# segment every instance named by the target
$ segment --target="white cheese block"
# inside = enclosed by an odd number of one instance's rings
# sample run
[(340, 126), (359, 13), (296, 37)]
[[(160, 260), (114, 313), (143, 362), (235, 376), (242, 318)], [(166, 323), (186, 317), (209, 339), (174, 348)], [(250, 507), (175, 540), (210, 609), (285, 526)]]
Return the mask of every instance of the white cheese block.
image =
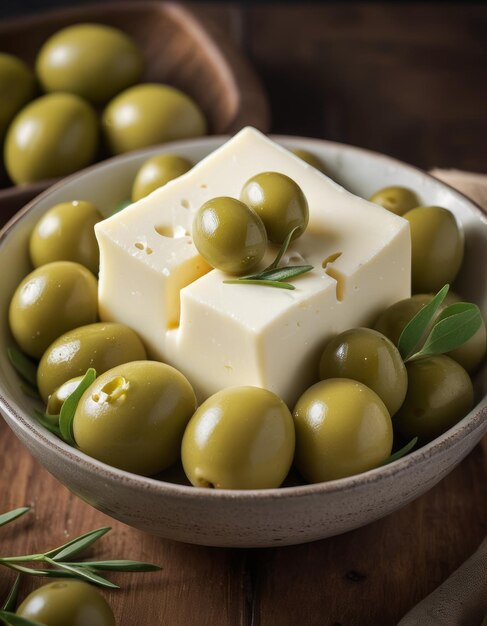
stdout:
[[(162, 360), (178, 368), (189, 378), (201, 400), (226, 386), (255, 385), (272, 390), (290, 404), (316, 379), (320, 352), (328, 339), (347, 328), (371, 324), (380, 312), (391, 304), (410, 295), (411, 246), (408, 221), (351, 194), (297, 157), (253, 129), (247, 127), (184, 175), (95, 226), (100, 249), (99, 301), (101, 320), (123, 322), (137, 331), (144, 341), (151, 357)], [(218, 196), (238, 196), (247, 178), (264, 171), (277, 171), (286, 174), (300, 185), (309, 203), (310, 217), (307, 232), (292, 244), (283, 262), (314, 265), (312, 271), (293, 280), (296, 290), (290, 291), (254, 285), (224, 284), (228, 275), (210, 268), (198, 253), (190, 238), (193, 214), (206, 200)], [(264, 261), (269, 262), (277, 251), (271, 245)], [(330, 262), (323, 269), (323, 261), (328, 258)]]

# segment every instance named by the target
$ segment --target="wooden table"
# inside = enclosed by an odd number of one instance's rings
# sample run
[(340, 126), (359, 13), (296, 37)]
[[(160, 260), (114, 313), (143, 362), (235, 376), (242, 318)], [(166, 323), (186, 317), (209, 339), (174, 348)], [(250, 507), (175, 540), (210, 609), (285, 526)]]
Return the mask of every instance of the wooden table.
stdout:
[[(0, 425), (0, 512), (26, 504), (34, 507), (33, 512), (0, 532), (0, 554), (34, 552), (99, 526), (110, 525), (115, 530), (102, 540), (94, 555), (107, 558), (130, 558), (155, 561), (164, 567), (159, 573), (113, 575), (123, 590), (106, 594), (121, 626), (228, 626), (239, 625), (266, 626), (368, 626), (393, 625), (410, 608), (446, 578), (477, 547), (487, 531), (486, 456), (480, 446), (437, 487), (402, 510), (374, 524), (342, 536), (302, 546), (260, 550), (215, 549), (174, 543), (146, 535), (108, 518), (72, 495), (31, 458), (2, 421)], [(464, 4), (389, 6), (385, 3), (339, 3), (322, 5), (273, 5), (244, 7), (237, 5), (196, 5), (198, 9), (228, 31), (249, 55), (266, 85), (273, 110), (273, 132), (318, 136), (380, 150), (425, 168), (437, 166), (486, 171), (487, 116), (486, 45), (487, 7)], [(0, 570), (0, 598), (5, 595), (14, 577)], [(22, 596), (40, 583), (27, 579), (21, 587)]]

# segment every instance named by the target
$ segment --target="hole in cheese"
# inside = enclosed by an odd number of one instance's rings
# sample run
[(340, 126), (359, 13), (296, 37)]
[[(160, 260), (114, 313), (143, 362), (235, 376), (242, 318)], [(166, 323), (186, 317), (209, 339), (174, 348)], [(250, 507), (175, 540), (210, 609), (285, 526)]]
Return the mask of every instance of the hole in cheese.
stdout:
[(169, 225), (158, 225), (154, 227), (155, 231), (160, 235), (164, 237), (173, 238), (180, 238), (185, 237), (191, 235), (188, 231), (184, 226), (176, 225), (177, 226)]

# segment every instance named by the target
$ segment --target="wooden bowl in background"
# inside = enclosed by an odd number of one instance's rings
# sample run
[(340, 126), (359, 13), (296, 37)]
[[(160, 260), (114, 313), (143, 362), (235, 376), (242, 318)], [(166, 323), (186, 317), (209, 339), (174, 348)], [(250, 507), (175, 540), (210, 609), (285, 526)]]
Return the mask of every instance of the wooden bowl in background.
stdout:
[[(34, 16), (3, 21), (0, 25), (0, 51), (16, 55), (33, 67), (37, 53), (44, 42), (57, 31), (69, 25), (82, 22), (96, 22), (117, 27), (131, 36), (144, 55), (146, 69), (140, 82), (157, 82), (171, 84), (191, 96), (199, 105), (205, 114), (212, 134), (230, 134), (247, 125), (251, 125), (263, 131), (269, 130), (269, 107), (262, 87), (254, 71), (226, 34), (205, 17), (176, 3), (148, 1), (132, 1), (100, 4), (51, 11)], [(52, 184), (52, 180), (0, 189), (0, 213), (3, 222), (36, 195)]]

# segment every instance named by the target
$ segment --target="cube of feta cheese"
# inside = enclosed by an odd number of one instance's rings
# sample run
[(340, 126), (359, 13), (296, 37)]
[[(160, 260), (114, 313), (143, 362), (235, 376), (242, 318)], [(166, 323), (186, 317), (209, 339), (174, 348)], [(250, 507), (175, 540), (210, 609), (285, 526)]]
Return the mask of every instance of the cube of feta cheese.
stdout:
[[(328, 338), (348, 328), (370, 324), (379, 313), (391, 304), (410, 295), (411, 250), (409, 228), (406, 220), (351, 194), (297, 157), (254, 129), (246, 128), (195, 166), (191, 171), (97, 225), (96, 232), (100, 248), (100, 276), (99, 289), (100, 315), (103, 320), (123, 322), (138, 332), (152, 357), (171, 364), (187, 375), (201, 400), (226, 386), (255, 385), (272, 390), (292, 405), (305, 388), (316, 381), (320, 353)], [(312, 271), (293, 280), (296, 290), (290, 291), (255, 285), (224, 284), (225, 274), (208, 266), (192, 244), (191, 229), (194, 214), (204, 201), (217, 196), (238, 197), (247, 178), (264, 171), (276, 171), (286, 174), (299, 184), (308, 200), (310, 215), (307, 231), (290, 246), (283, 263), (314, 265)], [(265, 261), (270, 261), (278, 249), (270, 245)]]

